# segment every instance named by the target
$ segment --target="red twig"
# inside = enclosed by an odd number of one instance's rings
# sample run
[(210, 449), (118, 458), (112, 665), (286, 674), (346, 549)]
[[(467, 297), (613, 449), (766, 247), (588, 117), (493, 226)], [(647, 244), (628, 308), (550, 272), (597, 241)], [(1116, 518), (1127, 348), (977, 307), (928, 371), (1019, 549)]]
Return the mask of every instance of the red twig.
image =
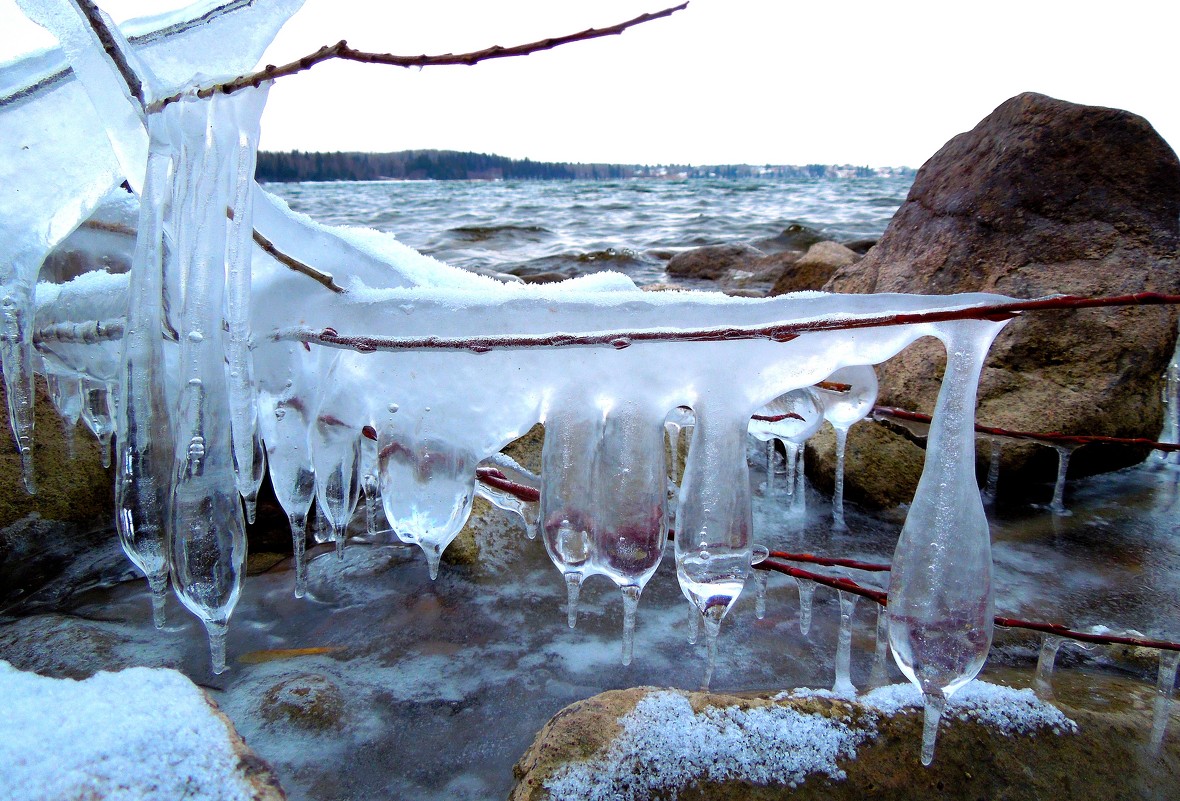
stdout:
[(870, 572), (882, 572), (891, 570), (890, 565), (864, 562), (848, 559), (828, 557), (823, 557), (808, 553), (793, 553), (777, 551), (770, 551), (768, 555), (772, 558), (795, 562), (815, 564), (825, 566), (850, 568)]
[[(496, 45), (481, 50), (459, 54), (403, 56), (355, 50), (342, 40), (333, 45), (325, 45), (314, 52), (282, 66), (269, 65), (261, 71), (241, 76), (230, 81), (202, 87), (196, 92), (199, 97), (206, 98), (218, 92), (229, 94), (248, 87), (257, 87), (263, 82), (299, 73), (328, 60), (337, 59), (372, 64), (380, 64), (405, 68), (435, 66), (471, 65), (493, 59), (522, 56), (555, 48), (567, 44), (620, 34), (629, 28), (651, 21), (669, 16), (688, 7), (688, 1), (677, 6), (651, 13), (646, 13), (628, 21), (602, 28), (590, 28), (580, 32), (509, 47)], [(151, 103), (148, 110), (154, 112), (180, 99), (183, 95), (179, 93)]]
[(490, 486), (510, 494), (525, 502), (539, 502), (541, 493), (538, 489), (511, 481), (501, 471), (488, 467), (479, 467), (476, 471), (478, 480)]
[[(1079, 446), (1092, 443), (1147, 446), (1160, 451), (1180, 451), (1180, 444), (1165, 443), (1143, 438), (1131, 438), (1091, 435), (1068, 435), (1056, 432), (1025, 432), (981, 425), (976, 423), (975, 432), (1013, 439), (1022, 439), (1066, 446)], [(925, 414), (888, 406), (875, 406), (872, 414), (927, 424), (931, 422), (931, 417)]]
[[(1034, 622), (999, 616), (994, 616), (994, 624), (1008, 628), (1018, 628), (1052, 634), (1066, 639), (1110, 645), (1126, 645), (1174, 651), (1180, 651), (1180, 643), (1121, 635), (1108, 635), (1077, 631), (1060, 624)], [(767, 559), (754, 567), (770, 570), (801, 579), (814, 581), (819, 584), (867, 598), (883, 606), (889, 605), (887, 592), (864, 587), (850, 579), (823, 575)], [(830, 560), (806, 554), (787, 554), (772, 551), (772, 556), (800, 561), (810, 561), (818, 564), (842, 562), (839, 566), (851, 567), (850, 560)], [(867, 565), (858, 569), (879, 570), (883, 565)]]
[(1140, 293), (1131, 295), (1091, 298), (1075, 296), (1058, 296), (998, 304), (858, 317), (827, 318), (765, 325), (683, 329), (651, 329), (636, 331), (601, 331), (578, 334), (556, 333), (528, 335), (495, 335), (464, 337), (392, 337), (357, 335), (341, 335), (332, 329), (293, 328), (272, 332), (271, 341), (302, 341), (361, 352), (415, 350), (464, 350), (482, 354), (495, 349), (520, 349), (545, 347), (606, 346), (623, 349), (633, 344), (647, 342), (698, 342), (767, 339), (778, 342), (788, 342), (805, 333), (933, 323), (973, 319), (1000, 321), (1017, 316), (1021, 312), (1137, 305), (1180, 305), (1180, 296), (1155, 293)]

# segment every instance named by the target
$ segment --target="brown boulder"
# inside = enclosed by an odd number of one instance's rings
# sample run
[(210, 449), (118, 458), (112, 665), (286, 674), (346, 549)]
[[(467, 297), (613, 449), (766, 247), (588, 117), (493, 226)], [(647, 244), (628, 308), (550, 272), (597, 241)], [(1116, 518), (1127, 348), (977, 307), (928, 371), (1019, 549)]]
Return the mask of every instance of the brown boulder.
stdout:
[[(1000, 710), (1020, 707), (950, 706), (941, 728), (933, 765), (924, 769), (918, 761), (923, 715), (913, 707), (891, 708), (819, 695), (796, 696), (778, 700), (636, 688), (606, 692), (563, 709), (543, 729), (513, 771), (518, 781), (509, 801), (552, 801), (592, 797), (636, 801), (671, 798), (699, 801), (780, 801), (863, 799), (918, 801), (952, 798), (1024, 800), (1043, 799), (1171, 799), (1179, 792), (1180, 740), (1169, 736), (1160, 755), (1154, 757), (1144, 745), (1151, 727), (1151, 712), (1143, 709), (1094, 711), (1057, 704), (1076, 728), (1033, 700), (1027, 709), (1046, 711), (1042, 719), (1008, 717)], [(643, 732), (628, 715), (662, 696), (665, 709)]]
[(861, 258), (857, 253), (838, 243), (830, 241), (824, 241), (813, 244), (803, 256), (786, 267), (770, 291), (772, 296), (791, 292), (822, 289), (827, 282), (837, 270), (855, 264)]
[[(1146, 292), (1180, 293), (1177, 249), (1180, 244), (1180, 160), (1146, 120), (1126, 111), (1076, 105), (1032, 93), (1005, 102), (971, 131), (955, 137), (922, 167), (908, 196), (876, 247), (860, 262), (840, 269), (823, 288), (836, 292), (909, 292), (916, 293), (995, 292), (1025, 299), (1057, 293), (1097, 296)], [(992, 348), (982, 376), (977, 420), (1009, 429), (1156, 438), (1162, 425), (1161, 378), (1176, 343), (1176, 312), (1167, 306), (1027, 314), (1009, 323)], [(925, 339), (880, 367), (881, 403), (927, 412), (933, 409), (944, 361), (941, 344)], [(1051, 482), (1057, 466), (1053, 450), (1031, 445), (1004, 446), (1000, 490)], [(1114, 469), (1141, 459), (1145, 452), (1087, 447), (1073, 455), (1071, 475)]]
[(721, 278), (733, 270), (754, 272), (752, 266), (764, 258), (768, 254), (747, 244), (732, 243), (702, 247), (680, 253), (671, 258), (665, 268), (668, 275), (680, 277), (714, 280)]
[[(924, 465), (925, 450), (911, 440), (870, 419), (856, 424), (849, 429), (845, 455), (845, 476), (844, 491), (846, 500), (868, 508), (888, 509), (911, 501)], [(826, 425), (806, 443), (806, 469), (808, 477), (819, 490), (829, 494), (834, 491), (835, 453), (836, 440), (834, 430)]]

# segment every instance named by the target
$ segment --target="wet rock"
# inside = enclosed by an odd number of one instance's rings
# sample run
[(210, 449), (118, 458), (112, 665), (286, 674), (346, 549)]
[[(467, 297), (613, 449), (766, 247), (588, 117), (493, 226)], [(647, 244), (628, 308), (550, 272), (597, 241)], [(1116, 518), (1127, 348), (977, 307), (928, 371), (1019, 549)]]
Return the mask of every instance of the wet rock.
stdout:
[(260, 715), (268, 723), (315, 733), (321, 733), (342, 730), (345, 725), (345, 703), (342, 691), (329, 677), (316, 673), (299, 673), (284, 678), (265, 692), (260, 705)]
[(818, 242), (826, 240), (824, 236), (819, 230), (798, 223), (787, 226), (778, 236), (760, 240), (754, 243), (759, 248), (769, 253), (774, 253), (784, 251), (794, 251), (803, 252)]
[(778, 254), (772, 254), (749, 264), (746, 269), (730, 269), (718, 280), (724, 291), (736, 289), (756, 289), (763, 293), (776, 283), (785, 270), (789, 269), (803, 255), (795, 251), (785, 251)]
[[(1145, 292), (1180, 293), (1180, 160), (1146, 120), (1125, 111), (1076, 105), (1032, 93), (1005, 102), (971, 131), (953, 138), (921, 168), (909, 195), (876, 247), (860, 262), (841, 268), (824, 287), (830, 291), (940, 293), (990, 291), (1026, 298), (1061, 293), (1095, 296)], [(994, 344), (982, 376), (977, 417), (982, 423), (1011, 429), (1155, 438), (1161, 429), (1161, 378), (1176, 343), (1176, 313), (1170, 306), (1032, 313), (1010, 322)], [(940, 343), (925, 339), (880, 367), (881, 403), (927, 412), (933, 408), (945, 359)], [(999, 491), (1050, 493), (1057, 462), (1054, 450), (1024, 443), (1004, 447)], [(1144, 450), (1086, 447), (1073, 454), (1071, 476), (1114, 469), (1144, 458)]]
[[(855, 424), (849, 430), (845, 459), (844, 493), (847, 501), (872, 509), (888, 509), (911, 501), (924, 465), (925, 450), (909, 439), (879, 423), (869, 420)], [(834, 491), (836, 432), (827, 424), (806, 443), (806, 469), (808, 477), (820, 491), (830, 494)]]
[(569, 276), (559, 272), (551, 271), (525, 274), (516, 280), (531, 284), (541, 284), (554, 283), (566, 280)]
[(877, 244), (878, 239), (874, 238), (864, 238), (851, 240), (840, 243), (845, 247), (860, 255), (864, 255), (873, 247)]
[(829, 240), (813, 244), (802, 257), (786, 266), (770, 291), (772, 296), (791, 292), (822, 289), (836, 271), (856, 263), (860, 258), (859, 254), (840, 244)]
[[(1169, 737), (1159, 758), (1149, 754), (1144, 746), (1152, 723), (1149, 710), (1098, 711), (1061, 707), (1078, 729), (1048, 724), (1006, 731), (1001, 723), (950, 709), (940, 732), (934, 763), (925, 769), (918, 762), (923, 715), (913, 706), (887, 714), (858, 702), (814, 695), (773, 700), (704, 693), (678, 693), (689, 703), (680, 705), (699, 719), (709, 706), (713, 716), (729, 715), (736, 723), (717, 730), (716, 742), (702, 742), (702, 736), (676, 735), (684, 728), (682, 719), (662, 721), (666, 727), (643, 738), (665, 747), (652, 753), (611, 748), (625, 739), (623, 717), (662, 691), (651, 687), (606, 692), (565, 708), (548, 723), (513, 770), (518, 781), (510, 801), (543, 801), (593, 796), (635, 800), (672, 798), (708, 801), (792, 799), (876, 799), (915, 801), (952, 798), (989, 799), (1170, 799), (1180, 792), (1180, 738)], [(768, 741), (724, 778), (714, 778), (705, 772), (718, 770), (726, 752), (738, 750), (753, 737)], [(849, 753), (836, 751), (829, 776), (820, 765), (832, 743), (829, 733), (862, 732)], [(793, 721), (770, 737), (765, 727), (742, 728), (743, 714), (753, 712)], [(764, 779), (777, 762), (799, 767), (788, 782)], [(579, 787), (560, 780), (567, 768), (583, 765)], [(620, 760), (634, 766), (634, 773), (616, 768)], [(599, 762), (610, 752), (612, 762)]]
[(17, 619), (0, 626), (0, 658), (19, 669), (54, 678), (84, 679), (101, 670), (120, 670), (137, 664), (137, 653), (157, 632), (134, 630), (109, 623), (60, 614), (41, 614)]
[(720, 245), (711, 245), (679, 253), (668, 262), (664, 270), (671, 276), (713, 280), (721, 278), (731, 271), (737, 270), (753, 272), (752, 267), (768, 255), (763, 251), (746, 244), (732, 243)]

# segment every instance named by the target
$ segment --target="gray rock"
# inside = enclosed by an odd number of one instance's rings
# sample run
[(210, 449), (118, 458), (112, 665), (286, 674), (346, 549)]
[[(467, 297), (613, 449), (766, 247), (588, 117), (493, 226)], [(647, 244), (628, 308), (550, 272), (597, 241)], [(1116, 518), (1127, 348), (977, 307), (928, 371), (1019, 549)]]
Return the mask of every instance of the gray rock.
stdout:
[[(859, 262), (839, 269), (825, 287), (828, 291), (941, 293), (991, 291), (1026, 299), (1060, 292), (1092, 296), (1145, 292), (1180, 293), (1180, 160), (1146, 120), (1126, 111), (1076, 105), (1032, 93), (1005, 102), (971, 131), (955, 137), (922, 167), (906, 200), (876, 247)], [(1161, 429), (1160, 380), (1176, 342), (1176, 313), (1170, 306), (1026, 314), (1008, 324), (993, 346), (982, 376), (977, 420), (1009, 429), (1155, 438)], [(941, 345), (925, 339), (880, 367), (881, 403), (927, 412), (933, 409), (944, 361)], [(1056, 454), (1046, 447), (1005, 446), (1000, 486), (1022, 490), (1041, 484), (1046, 497), (1056, 469)], [(1071, 475), (1114, 469), (1143, 459), (1144, 450), (1086, 447), (1073, 454)]]
[(715, 280), (721, 278), (733, 270), (752, 271), (750, 267), (768, 255), (763, 251), (746, 244), (734, 243), (730, 244), (707, 246), (679, 253), (670, 260), (666, 266), (666, 272), (673, 276)]
[(795, 223), (788, 226), (777, 236), (756, 241), (755, 245), (768, 253), (772, 253), (790, 250), (804, 252), (817, 242), (824, 241), (826, 237), (818, 230), (802, 224)]

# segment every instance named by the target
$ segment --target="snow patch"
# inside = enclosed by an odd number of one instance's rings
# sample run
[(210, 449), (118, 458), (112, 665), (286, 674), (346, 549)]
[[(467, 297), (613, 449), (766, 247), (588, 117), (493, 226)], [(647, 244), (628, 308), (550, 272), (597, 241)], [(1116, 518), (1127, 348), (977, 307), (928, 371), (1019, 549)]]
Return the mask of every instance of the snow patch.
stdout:
[(237, 771), (238, 760), (230, 746), (227, 729), (192, 682), (174, 670), (137, 667), (116, 673), (101, 672), (86, 680), (54, 679), (20, 671), (0, 660), (0, 693), (6, 700), (0, 724), (0, 797), (13, 801), (32, 801), (50, 798), (134, 798), (140, 801), (248, 801), (254, 795)]

